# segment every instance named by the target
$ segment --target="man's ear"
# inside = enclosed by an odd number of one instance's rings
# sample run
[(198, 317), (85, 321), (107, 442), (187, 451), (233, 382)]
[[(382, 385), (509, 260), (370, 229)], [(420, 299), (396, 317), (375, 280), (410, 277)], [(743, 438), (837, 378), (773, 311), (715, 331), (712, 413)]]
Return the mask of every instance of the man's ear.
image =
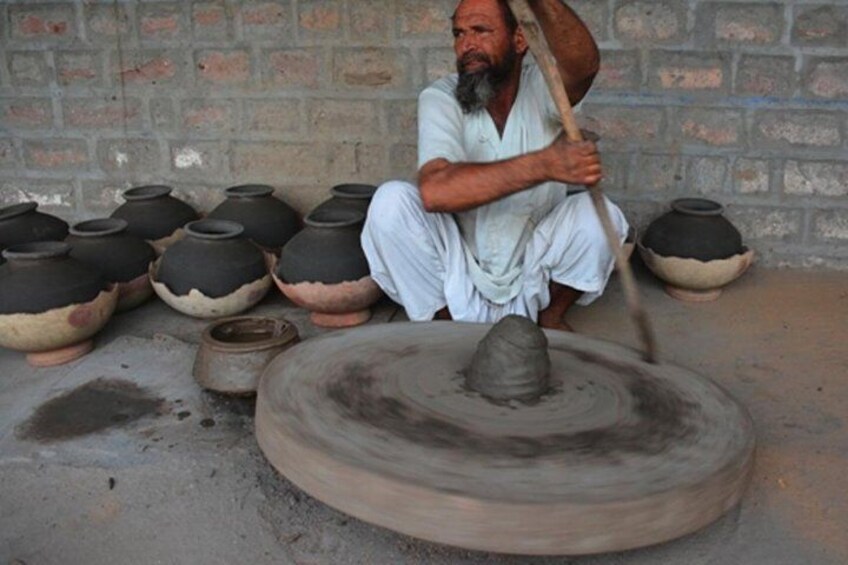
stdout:
[(516, 29), (514, 36), (514, 42), (517, 53), (521, 55), (525, 54), (529, 48), (526, 38), (524, 34), (523, 28), (519, 25)]

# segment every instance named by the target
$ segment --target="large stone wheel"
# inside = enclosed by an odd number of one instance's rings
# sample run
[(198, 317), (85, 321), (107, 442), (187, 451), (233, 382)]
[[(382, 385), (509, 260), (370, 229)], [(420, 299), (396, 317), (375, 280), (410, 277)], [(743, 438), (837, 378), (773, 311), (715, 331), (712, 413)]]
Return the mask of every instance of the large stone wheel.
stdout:
[(293, 483), (325, 503), (357, 518), (416, 537), (471, 549), (524, 554), (582, 554), (622, 550), (674, 539), (707, 525), (737, 503), (750, 477), (754, 447), (753, 426), (746, 410), (711, 380), (678, 366), (645, 364), (636, 352), (608, 342), (561, 332), (547, 332), (551, 361), (550, 390), (535, 403), (495, 403), (466, 388), (464, 375), (478, 343), (491, 326), (437, 322), (380, 325), (328, 334), (299, 345), (278, 356), (266, 369), (258, 391), (256, 422), (259, 445), (272, 464)]

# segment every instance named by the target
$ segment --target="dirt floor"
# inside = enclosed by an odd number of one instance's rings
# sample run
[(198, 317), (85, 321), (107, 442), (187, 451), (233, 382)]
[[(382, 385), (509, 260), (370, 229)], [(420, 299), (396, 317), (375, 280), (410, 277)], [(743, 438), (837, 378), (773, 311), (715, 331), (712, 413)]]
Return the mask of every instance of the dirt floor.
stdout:
[[(848, 560), (848, 273), (771, 271), (755, 267), (714, 302), (699, 304), (677, 302), (664, 294), (659, 283), (644, 271), (637, 271), (646, 305), (655, 325), (663, 360), (694, 369), (720, 382), (749, 408), (756, 425), (758, 442), (754, 479), (741, 504), (706, 529), (673, 542), (628, 552), (576, 558), (522, 558), (471, 552), (415, 540), (343, 515), (306, 495), (276, 473), (260, 453), (253, 435), (253, 400), (227, 398), (200, 390), (190, 373), (203, 322), (182, 317), (158, 301), (114, 318), (89, 356), (61, 368), (33, 369), (15, 352), (0, 349), (0, 564), (98, 563), (535, 563), (838, 564)], [(592, 306), (571, 312), (568, 319), (580, 333), (637, 346), (636, 335), (627, 317), (618, 280), (613, 280), (607, 294)], [(306, 339), (318, 333), (304, 314), (276, 295), (268, 298), (255, 313), (290, 318)], [(383, 302), (371, 324), (404, 319), (390, 302)]]

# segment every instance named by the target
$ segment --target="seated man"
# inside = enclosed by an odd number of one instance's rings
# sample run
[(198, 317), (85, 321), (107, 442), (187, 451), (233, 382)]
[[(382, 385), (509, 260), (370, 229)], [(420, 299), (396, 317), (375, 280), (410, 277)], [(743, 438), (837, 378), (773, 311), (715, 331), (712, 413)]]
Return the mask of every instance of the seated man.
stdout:
[[(567, 184), (592, 185), (601, 179), (601, 163), (593, 142), (568, 143), (563, 135), (559, 115), (538, 66), (526, 58), (528, 44), (505, 0), (462, 0), (452, 18), (458, 73), (441, 79), (424, 90), (419, 97), (419, 187), (393, 180), (380, 187), (372, 201), (361, 241), (375, 281), (394, 300), (403, 306), (412, 321), (430, 320), (435, 317), (474, 322), (494, 322), (511, 313), (529, 317), (546, 328), (570, 329), (562, 316), (573, 303), (588, 304), (601, 295), (615, 262), (587, 192), (567, 197)], [(539, 0), (531, 2), (557, 59), (570, 100), (577, 104), (589, 89), (599, 66), (599, 54), (592, 36), (573, 11), (558, 0)], [(623, 242), (628, 226), (620, 210), (608, 201), (608, 210)]]

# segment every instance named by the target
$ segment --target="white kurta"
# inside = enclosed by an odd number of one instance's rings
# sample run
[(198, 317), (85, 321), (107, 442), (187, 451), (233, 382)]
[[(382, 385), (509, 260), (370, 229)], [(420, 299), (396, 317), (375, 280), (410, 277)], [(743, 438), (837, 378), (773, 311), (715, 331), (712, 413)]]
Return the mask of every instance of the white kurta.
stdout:
[[(518, 92), (501, 137), (489, 113), (485, 110), (465, 115), (453, 94), (459, 77), (454, 74), (437, 81), (422, 92), (419, 98), (418, 124), (419, 128), (419, 168), (433, 159), (442, 158), (450, 162), (495, 162), (535, 151), (550, 145), (562, 130), (557, 111), (540, 70), (534, 62), (528, 60), (523, 66)], [(521, 266), (525, 247), (534, 228), (567, 194), (567, 185), (555, 182), (548, 182), (472, 210), (455, 214), (462, 234), (470, 275), (475, 285), (487, 299), (502, 305), (517, 296), (523, 283)]]

